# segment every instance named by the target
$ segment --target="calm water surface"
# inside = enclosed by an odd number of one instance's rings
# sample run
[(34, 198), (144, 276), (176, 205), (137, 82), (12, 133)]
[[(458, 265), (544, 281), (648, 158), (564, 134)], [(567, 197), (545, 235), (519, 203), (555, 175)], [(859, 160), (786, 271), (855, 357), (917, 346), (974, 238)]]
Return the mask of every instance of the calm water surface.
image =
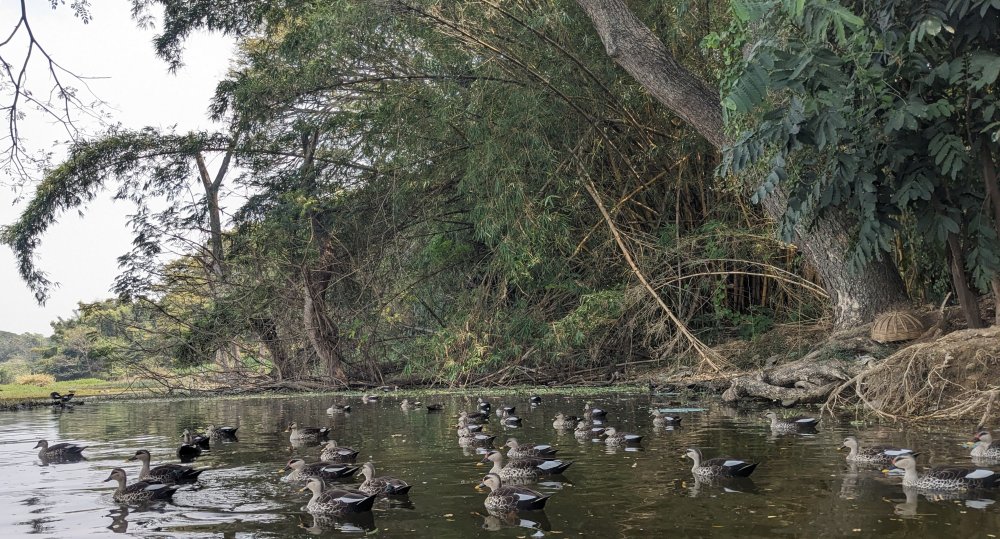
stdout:
[[(651, 403), (668, 399), (643, 395), (597, 396), (591, 400), (610, 412), (608, 424), (646, 436), (641, 451), (609, 450), (602, 444), (579, 441), (550, 427), (555, 411), (580, 412), (584, 397), (547, 395), (537, 409), (528, 407), (528, 395), (489, 399), (515, 405), (525, 427), (505, 430), (494, 422), (486, 428), (500, 437), (516, 436), (523, 442), (553, 443), (560, 449), (559, 457), (575, 461), (566, 474), (532, 486), (552, 496), (544, 512), (523, 513), (520, 520), (506, 521), (488, 516), (483, 507), (484, 494), (473, 489), (488, 468), (476, 465), (481, 457), (456, 445), (454, 414), (463, 409), (474, 410), (474, 401), (461, 395), (429, 399), (446, 404), (444, 413), (399, 410), (400, 394), (371, 405), (336, 396), (90, 403), (70, 411), (39, 410), (0, 414), (0, 537), (88, 537), (121, 534), (143, 537), (303, 537), (346, 534), (361, 535), (377, 528), (379, 537), (426, 537), (443, 538), (555, 536), (619, 537), (990, 537), (1000, 535), (1000, 507), (995, 494), (974, 496), (972, 500), (944, 500), (904, 494), (898, 479), (885, 478), (875, 470), (851, 468), (835, 449), (846, 434), (858, 434), (864, 444), (889, 443), (922, 449), (921, 463), (972, 465), (961, 443), (969, 438), (974, 425), (950, 424), (937, 429), (872, 425), (859, 427), (825, 418), (818, 435), (772, 435), (758, 408), (741, 410), (711, 404), (705, 412), (685, 414), (683, 429), (655, 430), (647, 411)], [(402, 478), (414, 485), (408, 501), (379, 500), (370, 518), (317, 525), (302, 508), (309, 497), (276, 473), (290, 457), (318, 460), (318, 446), (292, 447), (283, 428), (290, 422), (332, 426), (334, 440), (362, 451), (357, 461), (374, 460), (378, 473)], [(124, 467), (134, 481), (140, 466), (122, 462), (142, 447), (153, 453), (153, 464), (176, 461), (175, 453), (183, 428), (238, 424), (239, 442), (216, 444), (193, 464), (208, 468), (197, 485), (181, 488), (172, 502), (143, 507), (124, 507), (112, 502), (112, 483), (102, 483), (113, 467)], [(683, 449), (700, 446), (707, 457), (734, 456), (762, 462), (748, 483), (713, 485), (694, 482)], [(33, 447), (39, 438), (86, 445), (87, 462), (43, 465)], [(334, 402), (351, 402), (353, 413), (328, 416), (325, 409)]]

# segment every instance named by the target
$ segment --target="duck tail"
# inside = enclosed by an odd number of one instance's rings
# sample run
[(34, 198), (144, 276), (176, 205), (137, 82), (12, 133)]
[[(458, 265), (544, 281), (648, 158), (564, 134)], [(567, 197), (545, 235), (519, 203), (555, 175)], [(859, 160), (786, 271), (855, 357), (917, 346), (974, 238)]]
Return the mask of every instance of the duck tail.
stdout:
[(371, 510), (376, 499), (379, 494), (374, 494), (357, 503), (355, 507), (357, 512), (369, 511)]
[(759, 463), (750, 463), (752, 464), (747, 464), (739, 468), (732, 471), (732, 475), (738, 477), (749, 477), (757, 467)]

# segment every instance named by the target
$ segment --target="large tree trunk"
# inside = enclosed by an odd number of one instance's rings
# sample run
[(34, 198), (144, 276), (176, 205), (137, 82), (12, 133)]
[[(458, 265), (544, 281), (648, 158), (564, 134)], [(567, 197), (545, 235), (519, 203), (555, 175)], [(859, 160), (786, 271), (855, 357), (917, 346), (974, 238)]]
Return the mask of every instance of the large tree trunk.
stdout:
[[(995, 164), (992, 145), (987, 137), (982, 137), (980, 156), (983, 179), (989, 202), (993, 210), (993, 224), (998, 236), (1000, 236), (1000, 181)], [(994, 298), (994, 324), (1000, 326), (1000, 274), (994, 274), (991, 281)]]
[(327, 310), (325, 293), (330, 284), (332, 277), (332, 273), (328, 268), (314, 269), (304, 266), (302, 273), (304, 292), (303, 319), (307, 335), (313, 348), (320, 360), (324, 371), (331, 379), (343, 382), (347, 381), (346, 373), (343, 368), (343, 362), (340, 350), (340, 338), (339, 329)]
[[(658, 37), (636, 17), (623, 0), (576, 0), (592, 21), (610, 57), (630, 74), (658, 100), (679, 116), (717, 148), (721, 150), (730, 142), (725, 134), (719, 92), (675, 60)], [(887, 258), (872, 261), (861, 275), (852, 275), (847, 265), (852, 236), (850, 223), (835, 213), (819, 219), (809, 231), (802, 226), (795, 227), (795, 243), (819, 275), (833, 302), (835, 328), (842, 329), (871, 320), (876, 314), (908, 299), (904, 284), (893, 261)], [(779, 186), (764, 202), (764, 208), (771, 217), (778, 221), (786, 212), (786, 200)]]
[(284, 377), (284, 373), (287, 372), (289, 364), (289, 356), (284, 345), (279, 336), (277, 325), (273, 319), (268, 317), (254, 318), (250, 320), (250, 324), (259, 339), (271, 356), (272, 368), (271, 376), (277, 381), (281, 381)]

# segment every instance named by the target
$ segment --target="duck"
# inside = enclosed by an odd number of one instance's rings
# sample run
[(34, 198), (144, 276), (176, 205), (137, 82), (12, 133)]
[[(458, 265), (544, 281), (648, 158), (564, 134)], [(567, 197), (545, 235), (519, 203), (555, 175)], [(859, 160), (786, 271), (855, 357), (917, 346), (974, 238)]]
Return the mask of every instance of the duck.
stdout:
[(534, 395), (530, 396), (529, 401), (530, 405), (535, 406), (539, 406), (542, 402), (542, 398), (537, 395)]
[(199, 476), (204, 470), (176, 464), (164, 464), (151, 468), (150, 465), (151, 456), (148, 450), (140, 449), (131, 457), (126, 461), (133, 461), (137, 460), (141, 461), (142, 465), (139, 475), (140, 480), (172, 484), (192, 483), (197, 481)]
[(432, 403), (425, 405), (425, 406), (428, 412), (438, 412), (443, 410), (443, 404), (439, 403)]
[(188, 429), (184, 429), (182, 436), (183, 443), (189, 445), (196, 445), (205, 450), (210, 450), (210, 437), (204, 434), (197, 433), (193, 433)]
[(421, 406), (419, 405), (423, 404), (419, 401), (410, 401), (404, 398), (401, 402), (400, 407), (403, 411), (408, 411), (415, 407)]
[(544, 444), (521, 444), (514, 438), (508, 438), (505, 446), (509, 448), (507, 455), (510, 458), (519, 458), (538, 457), (547, 458), (555, 455), (558, 451), (550, 445)]
[(514, 415), (516, 408), (515, 406), (511, 406), (501, 405), (495, 412), (497, 416), (502, 418), (506, 412), (507, 415)]
[(490, 435), (482, 433), (473, 433), (466, 428), (460, 426), (458, 430), (458, 440), (460, 446), (491, 446), (496, 437), (495, 435)]
[(904, 470), (902, 485), (924, 490), (939, 491), (952, 491), (952, 492), (991, 488), (997, 487), (1000, 474), (991, 470), (959, 467), (942, 467), (929, 469), (922, 474), (918, 473), (916, 467), (916, 459), (917, 453), (900, 455), (894, 458), (892, 462), (893, 465)]
[(335, 440), (329, 440), (323, 447), (320, 456), (321, 461), (337, 463), (353, 463), (360, 452), (350, 447), (340, 447)]
[(308, 464), (304, 460), (295, 458), (288, 461), (285, 467), (280, 470), (282, 472), (292, 470), (285, 478), (291, 480), (303, 480), (313, 477), (319, 478), (325, 480), (331, 480), (353, 476), (360, 469), (355, 466), (348, 466), (338, 463), (320, 462)]
[(554, 429), (561, 430), (568, 430), (574, 428), (579, 419), (574, 416), (568, 416), (559, 411), (555, 417), (552, 425)]
[(750, 476), (759, 463), (753, 463), (740, 459), (726, 457), (703, 460), (702, 454), (700, 450), (696, 448), (688, 448), (685, 455), (693, 460), (692, 472), (696, 477), (709, 478), (732, 477), (746, 477)]
[(651, 412), (653, 416), (653, 425), (656, 427), (675, 426), (679, 426), (682, 420), (681, 416), (667, 415), (665, 414), (658, 409), (652, 409)]
[(335, 403), (330, 406), (326, 411), (328, 414), (347, 413), (351, 412), (351, 406), (344, 404), (339, 404)]
[(768, 412), (764, 416), (770, 420), (770, 427), (772, 432), (785, 433), (808, 431), (814, 431), (820, 420), (813, 417), (803, 416), (799, 416), (788, 418), (779, 418), (775, 412)]
[(592, 421), (596, 419), (599, 420), (603, 420), (607, 417), (607, 412), (602, 409), (593, 407), (593, 402), (587, 401), (584, 408), (584, 419)]
[(157, 482), (140, 480), (128, 486), (126, 472), (121, 468), (114, 468), (108, 477), (103, 483), (114, 480), (118, 482), (118, 486), (113, 495), (113, 500), (120, 503), (136, 503), (171, 499), (178, 487)]
[(412, 486), (399, 479), (387, 476), (375, 477), (375, 470), (373, 462), (367, 462), (361, 467), (361, 472), (366, 480), (359, 486), (359, 490), (367, 494), (400, 495), (406, 495)]
[(522, 422), (521, 418), (512, 415), (508, 410), (504, 409), (505, 410), (501, 410), (501, 419), (502, 423), (506, 426), (520, 426)]
[(464, 417), (467, 421), (477, 420), (488, 421), (489, 419), (489, 414), (481, 411), (473, 412), (462, 411), (459, 416), (460, 418)]
[(620, 433), (613, 427), (606, 427), (602, 434), (606, 436), (605, 441), (606, 445), (612, 446), (625, 445), (635, 445), (640, 443), (644, 436), (630, 433)]
[(207, 427), (206, 432), (210, 438), (235, 439), (239, 427), (225, 426), (220, 427), (213, 424), (211, 424)]
[(313, 493), (306, 507), (307, 511), (313, 514), (344, 515), (350, 513), (360, 513), (370, 511), (377, 496), (373, 494), (370, 495), (354, 489), (336, 488), (327, 488), (326, 484), (320, 479), (315, 477), (310, 477), (300, 492), (309, 490)]
[(75, 397), (75, 392), (73, 391), (68, 392), (66, 395), (62, 395), (57, 391), (52, 391), (50, 394), (50, 398), (53, 400), (52, 404), (55, 405), (66, 408), (71, 408), (73, 405), (69, 402)]
[(490, 512), (507, 513), (518, 510), (542, 510), (550, 496), (544, 495), (534, 490), (519, 486), (505, 486), (501, 477), (493, 472), (485, 475), (478, 488), (489, 488), (490, 492), (483, 503)]
[[(576, 427), (574, 431), (574, 437), (581, 440), (590, 439), (595, 433), (593, 429), (589, 426), (587, 422), (583, 421), (578, 421)], [(603, 433), (603, 428), (601, 428), (598, 434)]]
[(183, 463), (188, 463), (201, 456), (202, 452), (202, 448), (196, 444), (190, 444), (184, 443), (178, 448), (176, 453), (179, 460)]
[(994, 442), (990, 433), (988, 430), (982, 430), (976, 434), (972, 441), (976, 442), (971, 451), (971, 457), (981, 459), (1000, 459), (1000, 442)]
[(488, 414), (491, 410), (492, 407), (491, 404), (480, 397), (478, 397), (477, 402), (479, 410)]
[(80, 446), (69, 443), (60, 443), (50, 446), (46, 439), (39, 440), (34, 448), (40, 448), (38, 455), (40, 459), (47, 460), (70, 459), (82, 459), (82, 452), (87, 446)]
[(362, 395), (361, 400), (363, 404), (372, 404), (377, 403), (379, 399), (379, 395), (364, 394), (366, 395)]
[(470, 423), (468, 414), (464, 411), (459, 415), (458, 428), (466, 427), (470, 432), (478, 432), (482, 430), (483, 426), (479, 424)]
[(568, 467), (572, 465), (573, 461), (563, 461), (554, 459), (528, 458), (510, 459), (505, 466), (503, 460), (503, 455), (498, 451), (488, 451), (481, 462), (486, 463), (493, 462), (490, 472), (498, 475), (505, 480), (516, 479), (533, 479), (540, 475), (553, 475), (562, 474)]
[(882, 465), (890, 464), (894, 457), (907, 453), (912, 453), (912, 450), (886, 446), (875, 446), (862, 448), (856, 437), (852, 436), (846, 436), (842, 443), (842, 447), (847, 447), (850, 451), (846, 458), (848, 462), (877, 464)]
[(329, 427), (301, 427), (294, 421), (291, 425), (289, 425), (285, 432), (290, 432), (290, 441), (318, 441), (327, 438), (331, 430)]

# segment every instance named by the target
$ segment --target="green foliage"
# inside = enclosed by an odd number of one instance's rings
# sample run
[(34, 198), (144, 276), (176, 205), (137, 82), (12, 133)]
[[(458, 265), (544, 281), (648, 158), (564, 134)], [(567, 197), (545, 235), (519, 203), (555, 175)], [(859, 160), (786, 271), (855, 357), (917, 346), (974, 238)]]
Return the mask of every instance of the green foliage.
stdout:
[[(981, 163), (997, 155), (997, 125), (994, 117), (998, 102), (996, 80), (1000, 71), (1000, 7), (991, 2), (966, 0), (916, 3), (889, 0), (871, 3), (810, 0), (802, 2), (731, 2), (736, 20), (757, 19), (756, 31), (732, 45), (750, 53), (725, 75), (732, 83), (724, 98), (733, 128), (744, 129), (723, 160), (722, 172), (737, 172), (766, 160), (767, 176), (753, 197), (757, 202), (782, 183), (788, 196), (788, 209), (781, 227), (788, 238), (795, 223), (807, 222), (826, 212), (847, 212), (857, 223), (851, 266), (860, 271), (870, 260), (893, 255), (897, 234), (915, 235), (940, 247), (952, 235), (959, 237), (966, 254), (964, 262), (983, 291), (1000, 267), (1000, 245), (997, 241), (997, 224), (990, 223)], [(794, 158), (798, 174), (790, 175), (789, 164)]]
[[(75, 358), (90, 358), (108, 369), (170, 367), (186, 372), (231, 370), (274, 378), (326, 377), (333, 356), (355, 377), (378, 379), (399, 375), (466, 383), (515, 366), (550, 371), (615, 364), (635, 356), (674, 359), (677, 330), (637, 281), (596, 204), (599, 200), (646, 275), (656, 277), (662, 300), (686, 320), (718, 328), (717, 337), (756, 336), (770, 321), (788, 317), (791, 293), (765, 293), (767, 277), (749, 276), (736, 294), (726, 273), (758, 264), (795, 265), (784, 247), (766, 239), (767, 222), (739, 202), (740, 193), (716, 182), (714, 150), (621, 74), (593, 33), (593, 25), (571, 1), (476, 3), (447, 0), (217, 3), (164, 0), (133, 0), (137, 11), (165, 8), (156, 50), (176, 67), (186, 35), (203, 28), (239, 35), (239, 55), (212, 102), (213, 115), (230, 123), (224, 134), (113, 131), (75, 146), (71, 158), (48, 174), (29, 209), (1, 237), (19, 256), (22, 275), (42, 296), (50, 283), (31, 259), (46, 228), (67, 209), (78, 208), (103, 189), (138, 203), (153, 195), (167, 201), (166, 212), (146, 204), (135, 219), (136, 250), (122, 259), (125, 268), (117, 287), (122, 299), (84, 310), (58, 328), (52, 368), (66, 374)], [(723, 66), (695, 46), (722, 16), (710, 2), (637, 6), (638, 14), (667, 37), (678, 59), (707, 77), (742, 61), (721, 45), (735, 33), (716, 33)], [(231, 151), (242, 172), (227, 179), (220, 198), (229, 215), (216, 268), (205, 200), (185, 204), (180, 194), (196, 190), (195, 158), (201, 153)], [(750, 76), (733, 78), (732, 108), (741, 109), (766, 99), (766, 84)], [(744, 17), (761, 8), (747, 4)]]

